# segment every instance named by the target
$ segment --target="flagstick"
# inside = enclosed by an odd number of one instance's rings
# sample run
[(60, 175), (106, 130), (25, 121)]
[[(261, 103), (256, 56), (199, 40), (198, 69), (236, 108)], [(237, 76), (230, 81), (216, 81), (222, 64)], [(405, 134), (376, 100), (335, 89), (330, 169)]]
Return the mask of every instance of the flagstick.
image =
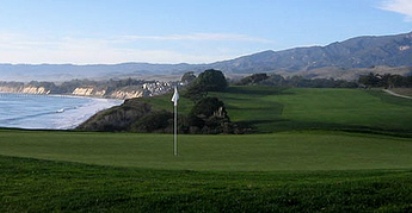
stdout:
[(177, 111), (179, 96), (178, 92), (177, 87), (175, 87), (173, 96), (171, 100), (174, 104), (174, 138), (174, 156), (178, 156), (178, 149), (177, 136), (178, 130), (177, 119)]
[(178, 131), (177, 122), (177, 105), (178, 104), (174, 105), (174, 156), (178, 156), (178, 150), (177, 135), (177, 129)]

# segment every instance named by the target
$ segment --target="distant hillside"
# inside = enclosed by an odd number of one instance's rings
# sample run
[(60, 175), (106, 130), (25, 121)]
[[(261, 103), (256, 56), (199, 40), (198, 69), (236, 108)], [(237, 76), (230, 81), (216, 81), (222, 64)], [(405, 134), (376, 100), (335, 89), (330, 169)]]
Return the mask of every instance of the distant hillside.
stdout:
[(404, 67), (412, 66), (412, 31), (411, 33), (389, 36), (374, 37), (374, 36), (352, 38), (346, 41), (333, 43), (326, 46), (318, 46), (292, 49), (281, 51), (265, 51), (253, 55), (241, 57), (236, 59), (210, 64), (211, 67), (236, 73), (250, 73), (274, 71), (285, 71), (289, 72), (314, 70), (324, 68), (352, 69), (359, 68), (366, 68), (378, 66), (397, 67)]
[(408, 67), (412, 67), (412, 32), (403, 34), (387, 36), (368, 36), (352, 38), (342, 42), (337, 42), (324, 46), (303, 47), (280, 51), (266, 51), (230, 60), (207, 64), (160, 64), (138, 63), (126, 63), (110, 65), (105, 64), (85, 65), (59, 64), (43, 64), (39, 65), (21, 64), (0, 64), (0, 81), (65, 81), (73, 79), (82, 79), (87, 78), (96, 80), (112, 78), (133, 77), (144, 79), (149, 76), (160, 75), (167, 76), (174, 75), (178, 76), (188, 71), (200, 72), (210, 68), (221, 70), (227, 74), (249, 74), (261, 72), (274, 72), (284, 74), (302, 74), (309, 77), (331, 77), (344, 78), (348, 76), (357, 76), (356, 72), (361, 69), (376, 69), (382, 72), (390, 72), (394, 74), (407, 74), (411, 72)]
[(136, 77), (159, 75), (172, 75), (176, 73), (180, 74), (183, 70), (187, 70), (194, 65), (184, 64), (160, 64), (138, 63), (124, 63), (120, 64), (100, 64), (84, 65), (62, 64), (40, 64), (36, 65), (28, 64), (0, 64), (0, 81), (29, 81), (33, 80), (42, 81), (66, 81), (74, 79), (81, 79), (106, 80), (109, 78)]

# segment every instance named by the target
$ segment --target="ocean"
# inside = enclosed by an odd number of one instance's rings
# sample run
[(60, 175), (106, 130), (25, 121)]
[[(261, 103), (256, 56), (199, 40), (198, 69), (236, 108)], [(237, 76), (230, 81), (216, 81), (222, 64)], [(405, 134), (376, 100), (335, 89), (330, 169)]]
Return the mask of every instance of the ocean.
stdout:
[(104, 99), (55, 95), (42, 95), (14, 94), (0, 93), (0, 127), (7, 127), (29, 129), (49, 129), (64, 130), (73, 129), (99, 111), (124, 103), (120, 100)]

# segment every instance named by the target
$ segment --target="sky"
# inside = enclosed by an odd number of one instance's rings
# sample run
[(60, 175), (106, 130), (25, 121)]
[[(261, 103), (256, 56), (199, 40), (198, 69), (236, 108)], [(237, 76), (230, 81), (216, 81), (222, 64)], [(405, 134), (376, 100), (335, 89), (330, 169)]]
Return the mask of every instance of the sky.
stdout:
[(41, 64), (45, 63), (56, 64), (112, 64), (128, 62), (167, 63), (209, 63), (231, 59), (267, 50), (279, 51), (292, 48), (319, 45), (323, 46), (335, 42), (359, 36), (375, 36), (407, 33), (412, 31), (412, 0), (0, 0), (0, 63), (25, 64)]

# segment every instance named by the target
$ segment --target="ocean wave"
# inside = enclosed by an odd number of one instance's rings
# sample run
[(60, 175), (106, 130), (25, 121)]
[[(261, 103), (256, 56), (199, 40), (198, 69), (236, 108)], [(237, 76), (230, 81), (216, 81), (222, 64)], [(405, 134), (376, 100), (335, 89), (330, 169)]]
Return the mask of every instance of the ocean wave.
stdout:
[(18, 96), (9, 95), (7, 96), (1, 96), (0, 99), (4, 107), (0, 108), (0, 127), (13, 127), (31, 129), (72, 129), (79, 125), (99, 111), (121, 104), (123, 102), (119, 100), (113, 100), (89, 98), (85, 98), (58, 96), (38, 96), (40, 95)]

